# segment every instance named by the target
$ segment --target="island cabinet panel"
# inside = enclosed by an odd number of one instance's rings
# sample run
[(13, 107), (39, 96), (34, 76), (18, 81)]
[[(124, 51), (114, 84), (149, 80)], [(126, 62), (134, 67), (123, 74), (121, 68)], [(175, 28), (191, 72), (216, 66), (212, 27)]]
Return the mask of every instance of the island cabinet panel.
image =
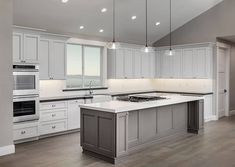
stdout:
[(128, 130), (129, 134), (128, 135), (128, 146), (131, 147), (132, 147), (138, 144), (139, 140), (139, 111), (133, 111), (129, 113), (128, 125), (129, 123)]
[(117, 142), (116, 144), (118, 145), (116, 145), (117, 151), (116, 156), (119, 157), (117, 156), (122, 156), (128, 153), (128, 115), (129, 117), (128, 112), (123, 112), (125, 113), (118, 113), (117, 116), (117, 125), (116, 129), (117, 128), (116, 132), (117, 134), (116, 138)]
[(82, 109), (81, 112), (81, 147), (82, 145), (84, 151), (91, 151), (95, 153), (98, 153), (106, 157), (114, 157), (115, 155), (115, 114), (97, 111), (90, 110), (86, 109)]
[(139, 131), (140, 135), (140, 142), (143, 143), (153, 140), (156, 136), (157, 130), (157, 122), (156, 118), (157, 112), (156, 113), (157, 109), (155, 108), (152, 108), (150, 109), (141, 110), (140, 113), (140, 121), (139, 119), (140, 125)]
[(169, 133), (173, 128), (173, 121), (172, 106), (168, 106), (164, 107), (158, 108), (157, 117), (157, 131), (159, 136), (163, 136)]
[(187, 127), (187, 104), (185, 103), (177, 105), (176, 104), (173, 108), (173, 129), (177, 130), (186, 129)]

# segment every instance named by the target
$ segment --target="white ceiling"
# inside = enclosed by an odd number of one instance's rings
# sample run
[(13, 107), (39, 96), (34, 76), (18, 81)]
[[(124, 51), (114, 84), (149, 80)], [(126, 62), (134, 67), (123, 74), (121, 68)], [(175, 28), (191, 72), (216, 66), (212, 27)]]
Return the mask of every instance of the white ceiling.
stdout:
[[(72, 35), (89, 39), (104, 40), (111, 40), (112, 36), (112, 0), (69, 0), (67, 4), (62, 4), (60, 0), (14, 0), (14, 25), (23, 26), (45, 29), (50, 32), (63, 34)], [(116, 0), (116, 37), (118, 41), (123, 42), (140, 44), (144, 44), (145, 38), (145, 0)], [(148, 0), (149, 5), (148, 10), (149, 43), (151, 44), (169, 33), (169, 0)], [(173, 29), (176, 29), (217, 4), (224, 0), (172, 0)], [(104, 7), (109, 10), (105, 13), (101, 13), (100, 10)], [(133, 21), (131, 19), (131, 15), (136, 15), (137, 19)], [(154, 26), (157, 21), (162, 23), (158, 26)], [(85, 28), (82, 30), (78, 29), (82, 24)], [(99, 33), (99, 29), (104, 29), (103, 33)]]

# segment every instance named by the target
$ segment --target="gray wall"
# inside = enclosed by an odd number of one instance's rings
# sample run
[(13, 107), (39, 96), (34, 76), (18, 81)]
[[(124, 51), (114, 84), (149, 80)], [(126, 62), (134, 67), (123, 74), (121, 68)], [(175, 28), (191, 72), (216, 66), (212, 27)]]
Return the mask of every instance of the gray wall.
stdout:
[(13, 117), (12, 106), (12, 29), (12, 0), (0, 0), (0, 147), (9, 145), (13, 144), (12, 117)]
[[(174, 45), (187, 44), (192, 43), (215, 42), (218, 37), (235, 36), (235, 0), (224, 0), (224, 1), (192, 20), (173, 32), (172, 35), (172, 41)], [(235, 110), (235, 68), (234, 63), (235, 65), (235, 51), (234, 48), (231, 57), (230, 80), (230, 110)], [(154, 46), (165, 46), (169, 45), (169, 35), (154, 43)]]
[[(224, 0), (224, 1), (192, 20), (173, 32), (172, 35), (172, 41), (174, 45), (183, 44), (195, 43), (206, 42), (212, 42), (216, 41), (216, 38), (219, 37), (235, 35), (235, 0)], [(169, 36), (167, 36), (154, 43), (154, 46), (165, 46), (169, 45)]]

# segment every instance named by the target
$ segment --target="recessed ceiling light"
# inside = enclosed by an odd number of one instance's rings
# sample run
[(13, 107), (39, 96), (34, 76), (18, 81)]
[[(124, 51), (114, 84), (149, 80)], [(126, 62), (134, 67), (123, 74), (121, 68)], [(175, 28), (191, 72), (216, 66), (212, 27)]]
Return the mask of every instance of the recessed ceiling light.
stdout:
[(105, 31), (102, 29), (99, 30), (100, 34), (101, 33)]
[(131, 19), (134, 20), (138, 17), (136, 16), (132, 16)]
[(61, 0), (62, 3), (66, 3), (70, 0)]
[(80, 26), (79, 28), (82, 29), (84, 29), (84, 26)]
[(101, 9), (102, 14), (103, 13), (107, 11), (107, 8), (102, 8), (104, 9)]
[(160, 25), (160, 22), (156, 22), (155, 26), (156, 24), (156, 26)]

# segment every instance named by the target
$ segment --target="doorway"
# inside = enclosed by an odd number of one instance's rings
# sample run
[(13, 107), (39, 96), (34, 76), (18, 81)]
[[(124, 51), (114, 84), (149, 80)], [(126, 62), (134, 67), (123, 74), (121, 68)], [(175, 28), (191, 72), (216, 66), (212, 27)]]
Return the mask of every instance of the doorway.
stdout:
[(216, 97), (217, 101), (217, 110), (216, 114), (218, 119), (219, 119), (225, 116), (229, 116), (229, 83), (230, 65), (230, 54), (231, 46), (224, 43), (218, 42), (217, 43), (217, 68), (216, 72), (217, 84), (217, 93)]

